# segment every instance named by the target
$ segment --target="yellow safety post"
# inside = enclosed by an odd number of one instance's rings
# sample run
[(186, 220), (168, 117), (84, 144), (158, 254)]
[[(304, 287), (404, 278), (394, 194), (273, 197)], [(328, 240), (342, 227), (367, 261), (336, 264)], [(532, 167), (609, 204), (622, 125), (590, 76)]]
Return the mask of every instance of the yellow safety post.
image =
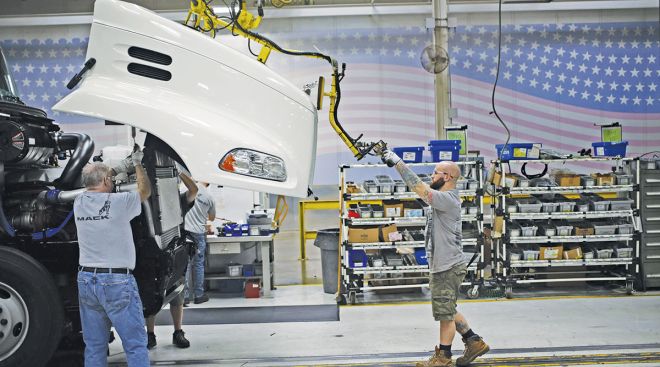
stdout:
[(300, 241), (300, 255), (299, 260), (306, 260), (306, 247), (305, 249), (306, 240), (316, 238), (316, 231), (307, 231), (305, 227), (305, 210), (335, 210), (339, 211), (339, 201), (335, 200), (318, 200), (316, 201), (299, 201), (299, 219)]

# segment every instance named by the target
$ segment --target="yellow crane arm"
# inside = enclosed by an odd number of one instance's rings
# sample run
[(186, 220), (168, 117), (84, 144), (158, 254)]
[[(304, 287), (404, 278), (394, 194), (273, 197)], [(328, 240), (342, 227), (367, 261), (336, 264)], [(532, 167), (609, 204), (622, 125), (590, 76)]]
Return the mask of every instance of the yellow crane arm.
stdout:
[(215, 38), (216, 30), (228, 29), (235, 36), (239, 35), (263, 46), (257, 57), (258, 62), (266, 63), (271, 51), (275, 50), (284, 54), (295, 56), (300, 56), (326, 60), (331, 66), (333, 71), (330, 92), (326, 93), (323, 89), (323, 82), (319, 84), (319, 103), (324, 95), (330, 98), (329, 115), (329, 120), (332, 127), (356, 158), (360, 160), (370, 152), (377, 143), (359, 143), (361, 135), (355, 140), (345, 131), (338, 120), (337, 111), (341, 97), (340, 82), (344, 75), (345, 63), (340, 73), (338, 62), (333, 58), (319, 52), (308, 52), (285, 49), (263, 36), (251, 31), (259, 26), (263, 17), (262, 10), (259, 6), (259, 13), (256, 17), (246, 9), (245, 0), (236, 0), (239, 4), (239, 9), (236, 13), (232, 5), (229, 9), (229, 17), (217, 16), (205, 0), (191, 0), (189, 9), (185, 24), (190, 26)]

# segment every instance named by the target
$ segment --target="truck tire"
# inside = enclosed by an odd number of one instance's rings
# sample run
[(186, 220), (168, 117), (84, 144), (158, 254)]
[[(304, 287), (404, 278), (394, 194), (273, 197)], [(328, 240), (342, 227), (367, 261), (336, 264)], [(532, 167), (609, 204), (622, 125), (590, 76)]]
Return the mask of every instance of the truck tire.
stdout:
[(61, 298), (50, 274), (40, 263), (24, 252), (4, 246), (0, 246), (0, 334), (0, 367), (40, 367), (45, 365), (52, 355), (60, 340), (63, 328), (64, 313)]

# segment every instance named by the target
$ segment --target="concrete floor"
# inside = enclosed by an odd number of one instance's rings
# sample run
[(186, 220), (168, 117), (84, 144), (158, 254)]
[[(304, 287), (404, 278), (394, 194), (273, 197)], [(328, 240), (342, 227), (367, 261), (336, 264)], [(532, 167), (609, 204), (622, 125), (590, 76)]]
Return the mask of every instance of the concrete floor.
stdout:
[[(425, 291), (406, 295), (406, 302), (392, 302), (340, 307), (338, 321), (232, 323), (192, 325), (183, 326), (192, 346), (188, 349), (177, 349), (171, 343), (172, 326), (166, 325), (155, 327), (159, 345), (150, 352), (152, 365), (165, 366), (411, 366), (427, 357), (438, 340), (438, 324), (432, 320), (428, 295)], [(614, 366), (660, 366), (660, 292), (623, 296), (614, 291), (604, 295), (569, 297), (464, 300), (459, 302), (459, 310), (465, 314), (475, 332), (479, 333), (491, 345), (491, 352), (473, 366), (578, 366), (607, 364)], [(276, 236), (275, 271), (277, 288), (272, 299), (247, 300), (240, 298), (214, 299), (207, 304), (191, 306), (187, 312), (192, 315), (195, 308), (261, 307), (266, 317), (278, 306), (333, 304), (334, 296), (322, 294), (320, 282), (319, 250), (308, 241), (308, 261), (298, 262), (299, 249), (296, 232), (285, 232)], [(120, 341), (110, 345), (110, 366), (124, 366), (125, 360)], [(458, 338), (453, 345), (455, 357), (462, 354), (462, 344)], [(159, 319), (167, 323), (168, 312), (164, 310)]]

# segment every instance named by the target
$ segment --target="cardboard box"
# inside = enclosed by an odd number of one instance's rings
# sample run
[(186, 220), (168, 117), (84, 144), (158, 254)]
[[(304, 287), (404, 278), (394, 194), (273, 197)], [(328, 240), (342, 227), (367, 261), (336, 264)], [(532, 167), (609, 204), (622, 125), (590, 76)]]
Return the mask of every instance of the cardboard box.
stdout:
[(555, 176), (555, 183), (556, 181), (559, 186), (580, 186), (581, 184), (580, 177), (579, 175), (571, 174), (558, 174), (556, 175)]
[(592, 173), (591, 176), (595, 181), (595, 185), (598, 186), (605, 186), (614, 185), (615, 181), (615, 175), (609, 173), (605, 174), (597, 173)]
[(572, 249), (563, 251), (563, 258), (566, 259), (582, 259), (583, 257), (583, 253), (581, 247), (577, 247)]
[(380, 229), (377, 227), (361, 227), (359, 228), (349, 228), (348, 233), (348, 241), (352, 243), (360, 243), (375, 242), (379, 242), (379, 237)]
[(585, 224), (580, 224), (582, 225), (578, 225), (574, 226), (574, 234), (577, 236), (583, 236), (594, 235), (594, 228)]
[(393, 233), (398, 231), (397, 226), (394, 224), (390, 224), (392, 225), (388, 225), (380, 227), (380, 241), (387, 242), (389, 242), (389, 233)]
[(384, 216), (387, 217), (401, 217), (403, 214), (403, 203), (399, 202), (383, 202)]
[[(515, 187), (517, 183), (518, 180), (516, 176), (510, 174), (506, 174), (505, 177), (505, 187)], [(493, 176), (492, 183), (497, 186), (500, 186), (502, 177), (500, 171), (495, 171)]]
[(563, 252), (563, 246), (559, 245), (561, 246), (541, 246), (540, 249), (539, 259), (542, 260), (558, 260), (562, 258)]

